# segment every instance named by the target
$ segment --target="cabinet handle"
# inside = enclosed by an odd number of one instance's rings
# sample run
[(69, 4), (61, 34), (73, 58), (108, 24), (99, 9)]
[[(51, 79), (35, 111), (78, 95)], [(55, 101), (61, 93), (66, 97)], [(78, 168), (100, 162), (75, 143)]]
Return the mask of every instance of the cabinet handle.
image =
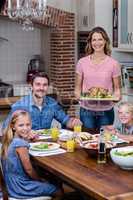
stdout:
[(123, 74), (125, 75), (125, 79), (129, 78), (128, 77), (127, 73)]
[(114, 8), (113, 11), (113, 28), (116, 29), (118, 25), (118, 17), (117, 8)]
[(128, 33), (127, 36), (127, 43), (130, 44), (130, 33)]
[(127, 39), (128, 44), (132, 44), (133, 43), (132, 38), (132, 32), (130, 32), (129, 34), (128, 32)]
[(133, 38), (132, 40), (133, 33), (131, 31), (130, 35), (130, 39), (131, 45), (133, 42)]

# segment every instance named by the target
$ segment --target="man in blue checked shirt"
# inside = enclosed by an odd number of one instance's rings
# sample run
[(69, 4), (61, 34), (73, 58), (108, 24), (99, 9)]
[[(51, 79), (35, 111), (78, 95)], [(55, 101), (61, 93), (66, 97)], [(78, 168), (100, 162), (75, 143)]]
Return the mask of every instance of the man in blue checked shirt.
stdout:
[(51, 127), (52, 120), (55, 119), (61, 123), (61, 125), (71, 129), (75, 126), (73, 125), (81, 124), (80, 120), (76, 118), (69, 117), (62, 109), (60, 105), (57, 102), (57, 101), (52, 98), (48, 96), (46, 96), (48, 90), (49, 84), (49, 77), (43, 72), (38, 72), (33, 76), (31, 84), (32, 88), (32, 93), (22, 98), (12, 105), (12, 109), (7, 118), (3, 124), (4, 129), (7, 125), (10, 119), (11, 113), (19, 109), (28, 111), (30, 113), (32, 121), (32, 128), (33, 130), (42, 129), (47, 129)]

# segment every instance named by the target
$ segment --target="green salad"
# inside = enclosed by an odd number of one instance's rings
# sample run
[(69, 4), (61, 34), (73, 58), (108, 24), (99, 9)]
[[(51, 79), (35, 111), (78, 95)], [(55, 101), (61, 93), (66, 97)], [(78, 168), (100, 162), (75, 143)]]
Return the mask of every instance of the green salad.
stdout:
[(41, 143), (43, 144), (34, 145), (34, 148), (42, 150), (40, 149), (44, 150), (42, 149), (48, 149), (49, 147), (47, 143)]
[(115, 150), (114, 155), (126, 157), (127, 156), (133, 156), (133, 151), (116, 151)]
[(42, 135), (50, 135), (51, 133), (51, 129), (42, 129), (44, 130), (39, 130), (38, 133)]

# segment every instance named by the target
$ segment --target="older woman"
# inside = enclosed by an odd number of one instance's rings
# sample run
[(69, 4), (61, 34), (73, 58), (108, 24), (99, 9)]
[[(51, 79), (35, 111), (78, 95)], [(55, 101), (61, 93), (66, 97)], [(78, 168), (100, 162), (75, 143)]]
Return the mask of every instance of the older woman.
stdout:
[[(110, 40), (105, 30), (101, 27), (94, 27), (89, 33), (87, 41), (86, 52), (87, 55), (79, 60), (76, 67), (76, 73), (75, 96), (79, 100), (81, 93), (85, 93), (89, 92), (93, 90), (93, 92), (99, 88), (102, 90), (107, 91), (115, 96), (119, 100), (121, 99), (120, 84), (120, 80), (121, 72), (119, 64), (116, 60), (111, 57)], [(85, 128), (89, 128), (98, 129), (103, 125), (109, 125), (113, 124), (114, 118), (114, 112), (113, 108), (114, 104), (112, 101), (81, 101), (80, 106), (80, 118)]]

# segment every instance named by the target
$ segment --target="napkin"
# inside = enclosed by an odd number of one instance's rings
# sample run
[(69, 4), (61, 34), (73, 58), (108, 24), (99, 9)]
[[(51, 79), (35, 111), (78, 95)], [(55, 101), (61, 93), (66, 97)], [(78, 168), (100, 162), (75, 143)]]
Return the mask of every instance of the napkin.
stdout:
[(65, 150), (61, 148), (60, 148), (56, 150), (42, 151), (44, 152), (40, 151), (29, 150), (29, 154), (33, 156), (41, 156), (39, 157), (47, 156), (56, 155), (64, 153), (66, 153), (66, 150)]
[(39, 135), (37, 139), (38, 140), (51, 139), (52, 138), (51, 135)]

